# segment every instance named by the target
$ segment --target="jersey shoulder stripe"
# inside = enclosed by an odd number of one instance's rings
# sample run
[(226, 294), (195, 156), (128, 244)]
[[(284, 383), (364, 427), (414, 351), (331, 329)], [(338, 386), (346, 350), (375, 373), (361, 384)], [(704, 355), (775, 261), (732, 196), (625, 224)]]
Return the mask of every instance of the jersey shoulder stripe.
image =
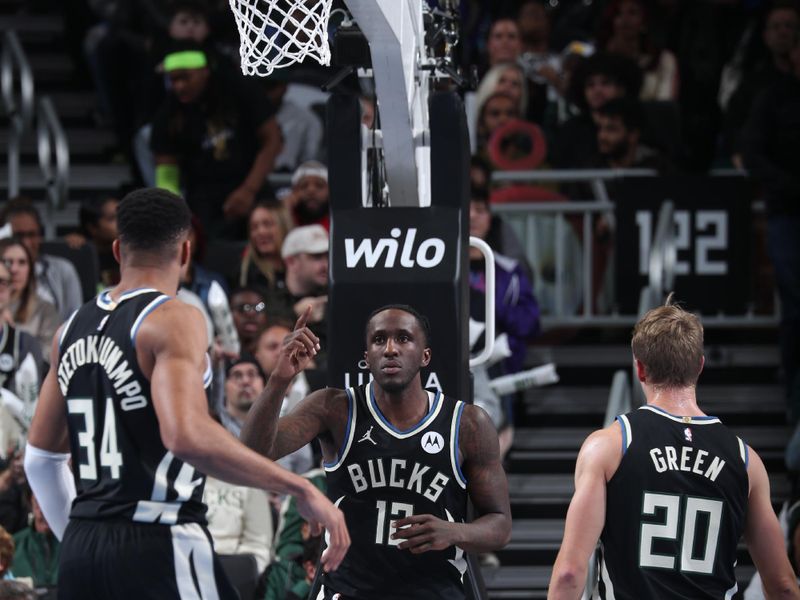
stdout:
[(342, 446), (339, 451), (335, 460), (328, 463), (324, 461), (323, 466), (326, 472), (331, 472), (335, 471), (342, 465), (348, 454), (352, 443), (355, 430), (355, 426), (357, 414), (357, 403), (355, 400), (355, 392), (353, 388), (349, 388), (345, 390), (348, 402), (348, 412), (347, 425), (344, 438), (342, 442)]

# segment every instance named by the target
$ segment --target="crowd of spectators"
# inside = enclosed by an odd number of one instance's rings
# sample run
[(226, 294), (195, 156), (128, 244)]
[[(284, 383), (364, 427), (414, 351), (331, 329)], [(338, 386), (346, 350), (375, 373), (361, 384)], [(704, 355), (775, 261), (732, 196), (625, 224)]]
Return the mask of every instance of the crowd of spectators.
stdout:
[[(505, 451), (513, 438), (512, 398), (500, 398), (480, 382), (523, 369), (527, 344), (540, 333), (539, 312), (549, 299), (513, 230), (492, 211), (498, 202), (581, 199), (591, 193), (579, 186), (510, 188), (492, 185), (492, 171), (510, 169), (648, 168), (663, 174), (704, 171), (713, 165), (746, 168), (763, 184), (767, 202), (770, 258), (774, 262), (783, 312), (782, 353), (788, 393), (795, 395), (794, 419), (800, 414), (799, 342), (800, 138), (800, 10), (792, 1), (738, 3), (667, 0), (601, 0), (593, 2), (526, 0), (462, 0), (460, 66), (478, 69), (478, 86), (464, 95), (472, 147), (470, 232), (488, 242), (497, 254), (496, 297), (498, 333), (507, 336), (508, 355), (485, 372), (475, 374), (479, 400), (493, 419)], [(68, 2), (71, 46), (98, 92), (98, 122), (110, 125), (117, 139), (113, 152), (131, 162), (135, 184), (156, 185), (183, 194), (193, 211), (192, 260), (182, 275), (182, 299), (196, 304), (206, 315), (215, 377), (208, 409), (236, 436), (275, 364), (279, 344), (298, 317), (310, 307), (309, 325), (322, 342), (313, 368), (295, 378), (285, 399), (282, 414), (326, 381), (329, 191), (319, 84), (332, 74), (318, 69), (280, 70), (266, 79), (244, 78), (238, 70), (238, 38), (227, 1), (76, 0)], [(58, 546), (18, 470), (20, 426), (29, 415), (30, 380), (41, 381), (54, 331), (83, 300), (76, 269), (67, 259), (41, 252), (42, 219), (30, 201), (19, 197), (5, 204), (0, 218), (0, 344), (0, 386), (19, 400), (20, 410), (12, 415), (6, 400), (0, 405), (0, 454), (7, 463), (0, 474), (0, 524), (14, 539), (0, 531), (0, 568), (41, 587), (54, 583)], [(206, 490), (211, 532), (221, 553), (253, 553), (262, 576), (260, 598), (303, 597), (311, 580), (320, 540), (309, 535), (291, 502), (209, 479)], [(119, 268), (112, 251), (120, 192), (83, 200), (79, 228), (64, 239), (70, 249), (92, 248), (97, 256), (96, 288), (101, 290), (119, 281)], [(317, 449), (308, 446), (281, 460), (281, 464), (323, 486)], [(471, 317), (483, 322), (485, 283), (480, 254), (470, 254)], [(376, 119), (373, 94), (348, 78), (342, 85), (361, 96), (365, 128)], [(285, 174), (283, 185), (268, 183), (272, 174)]]

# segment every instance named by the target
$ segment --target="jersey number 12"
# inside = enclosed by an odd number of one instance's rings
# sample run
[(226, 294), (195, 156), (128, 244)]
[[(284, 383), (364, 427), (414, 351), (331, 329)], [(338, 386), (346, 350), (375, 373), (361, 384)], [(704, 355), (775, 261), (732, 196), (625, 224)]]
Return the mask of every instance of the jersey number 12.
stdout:
[(390, 522), (387, 528), (386, 522), (387, 502), (379, 499), (376, 503), (377, 513), (377, 519), (375, 544), (386, 544), (392, 546), (396, 546), (402, 543), (403, 539), (392, 539), (391, 536), (394, 532), (395, 528), (391, 526), (391, 521), (414, 515), (414, 506), (410, 504), (398, 502), (392, 502), (390, 506)]

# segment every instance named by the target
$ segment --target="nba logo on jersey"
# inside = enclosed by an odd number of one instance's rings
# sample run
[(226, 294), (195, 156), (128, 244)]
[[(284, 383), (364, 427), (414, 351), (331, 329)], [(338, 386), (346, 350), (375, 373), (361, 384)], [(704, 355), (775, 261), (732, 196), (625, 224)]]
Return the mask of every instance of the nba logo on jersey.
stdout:
[(685, 438), (688, 442), (692, 442), (692, 433), (691, 429), (689, 427), (685, 428), (684, 433)]
[(438, 454), (444, 447), (444, 440), (441, 434), (433, 431), (429, 431), (422, 437), (421, 446), (428, 454)]

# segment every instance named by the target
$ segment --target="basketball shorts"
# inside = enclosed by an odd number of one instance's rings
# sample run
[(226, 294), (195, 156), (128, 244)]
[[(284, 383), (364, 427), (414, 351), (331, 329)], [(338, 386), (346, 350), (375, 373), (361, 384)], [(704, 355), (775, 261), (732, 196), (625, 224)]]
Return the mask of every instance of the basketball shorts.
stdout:
[(205, 527), (196, 523), (169, 526), (165, 525), (135, 523), (121, 520), (103, 521), (71, 519), (62, 540), (58, 584), (58, 599), (64, 600), (239, 600), (239, 595), (228, 580), (214, 551), (210, 535)]

